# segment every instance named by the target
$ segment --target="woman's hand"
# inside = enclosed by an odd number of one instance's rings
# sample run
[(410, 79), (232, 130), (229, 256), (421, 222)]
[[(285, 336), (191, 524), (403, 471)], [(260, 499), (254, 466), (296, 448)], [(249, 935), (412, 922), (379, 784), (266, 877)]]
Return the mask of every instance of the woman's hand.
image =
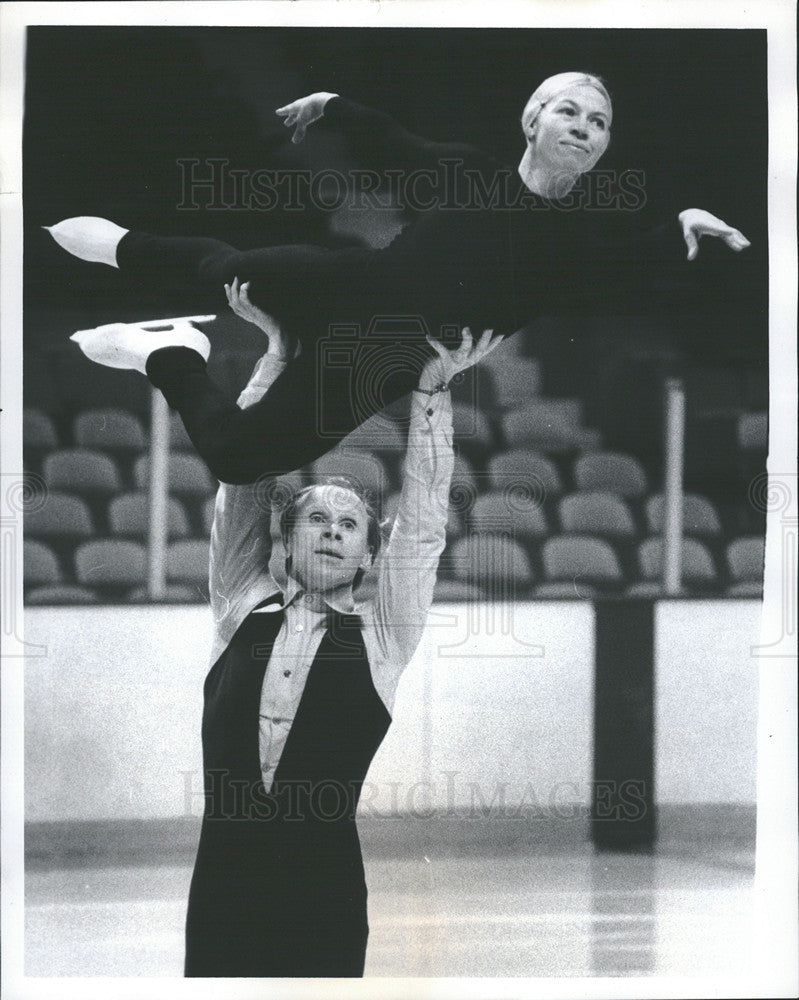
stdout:
[(273, 318), (250, 301), (248, 296), (249, 282), (245, 282), (240, 285), (236, 276), (231, 285), (224, 285), (228, 303), (234, 313), (243, 319), (257, 326), (267, 335), (269, 342), (267, 353), (285, 361), (291, 360), (295, 356), (296, 344), (296, 339), (285, 334)]
[(285, 118), (283, 124), (287, 127), (296, 126), (291, 142), (298, 145), (304, 138), (308, 126), (323, 116), (326, 103), (329, 99), (338, 95), (327, 92), (318, 92), (299, 99), (275, 110), (277, 114)]
[(478, 342), (474, 344), (471, 330), (467, 327), (462, 330), (461, 344), (457, 348), (448, 349), (441, 342), (434, 339), (428, 334), (426, 339), (436, 351), (438, 356), (429, 360), (422, 371), (418, 388), (429, 393), (442, 383), (448, 384), (455, 374), (476, 364), (503, 341), (504, 336), (500, 335), (492, 339), (493, 330), (489, 329), (484, 331)]
[(679, 213), (678, 218), (682, 226), (683, 234), (688, 251), (687, 259), (690, 261), (696, 258), (699, 248), (699, 239), (703, 236), (710, 236), (721, 238), (733, 251), (740, 252), (751, 244), (740, 231), (728, 225), (721, 220), (704, 210), (692, 208)]

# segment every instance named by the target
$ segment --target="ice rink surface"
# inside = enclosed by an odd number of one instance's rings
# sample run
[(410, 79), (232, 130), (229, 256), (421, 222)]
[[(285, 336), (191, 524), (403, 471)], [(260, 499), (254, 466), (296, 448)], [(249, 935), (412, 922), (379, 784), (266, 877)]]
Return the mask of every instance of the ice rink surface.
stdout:
[[(587, 846), (559, 852), (470, 857), (413, 857), (366, 859), (370, 928), (365, 976), (446, 977), (731, 976), (748, 971), (752, 931), (754, 856), (750, 851), (717, 849), (641, 854), (595, 853)], [(183, 928), (191, 865), (38, 870), (26, 874), (26, 976), (85, 976), (154, 977), (182, 975)]]

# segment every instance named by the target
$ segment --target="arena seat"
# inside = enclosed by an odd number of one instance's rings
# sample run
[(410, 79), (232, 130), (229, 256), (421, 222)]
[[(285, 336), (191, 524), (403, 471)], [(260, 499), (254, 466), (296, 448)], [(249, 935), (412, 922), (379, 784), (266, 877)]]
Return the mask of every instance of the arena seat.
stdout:
[(209, 572), (209, 544), (207, 539), (200, 540), (194, 539), (177, 541), (170, 544), (167, 550), (167, 579), (169, 583), (200, 584), (207, 589)]
[(580, 426), (581, 414), (581, 402), (574, 399), (541, 399), (505, 413), (502, 418), (502, 429), (505, 445), (508, 449), (519, 447), (529, 447), (547, 452), (579, 450), (590, 445), (588, 438), (594, 439)]
[(23, 447), (26, 452), (39, 453), (56, 449), (58, 445), (58, 438), (55, 426), (50, 416), (41, 409), (33, 408), (24, 408), (23, 413)]
[(535, 497), (526, 500), (511, 491), (494, 491), (479, 495), (470, 513), (471, 526), (474, 531), (487, 533), (498, 532), (524, 540), (542, 537), (550, 531), (544, 513)]
[(762, 593), (764, 569), (765, 543), (764, 538), (760, 536), (750, 536), (735, 539), (729, 542), (726, 548), (726, 562), (729, 569), (732, 586), (741, 590), (753, 592), (755, 583), (759, 589), (757, 593)]
[[(150, 503), (148, 494), (143, 492), (128, 492), (113, 498), (108, 506), (108, 522), (111, 533), (116, 536), (124, 536), (140, 539), (146, 539), (149, 531), (150, 515)], [(188, 520), (182, 504), (175, 497), (169, 496), (167, 500), (167, 534), (169, 538), (185, 538), (190, 532)]]
[(112, 588), (127, 587), (144, 582), (146, 571), (146, 551), (143, 546), (133, 541), (116, 539), (99, 539), (83, 543), (76, 551), (74, 557), (77, 582), (81, 584), (103, 588)]
[(490, 374), (493, 387), (492, 403), (500, 409), (505, 410), (524, 405), (541, 392), (541, 370), (539, 362), (535, 359), (508, 352), (503, 344), (486, 357), (478, 367)]
[[(195, 588), (187, 585), (167, 584), (162, 595), (156, 599), (156, 603), (198, 603), (204, 600), (203, 595)], [(139, 586), (132, 589), (127, 596), (128, 601), (132, 603), (150, 603), (151, 601), (146, 586)]]
[(762, 598), (763, 594), (763, 585), (762, 581), (749, 580), (730, 585), (725, 592), (726, 596), (731, 597), (743, 597)]
[(532, 596), (537, 599), (591, 599), (598, 596), (597, 588), (582, 582), (564, 580), (542, 583), (533, 590)]
[(768, 451), (768, 411), (761, 412), (743, 413), (738, 417), (737, 430), (737, 436), (739, 447), (746, 451)]
[(557, 497), (564, 491), (559, 472), (553, 462), (541, 453), (527, 449), (515, 449), (494, 455), (488, 462), (488, 471), (492, 489), (501, 490), (516, 486), (528, 490), (531, 496), (535, 496), (544, 501)]
[(541, 558), (547, 582), (567, 581), (577, 583), (578, 587), (584, 583), (607, 588), (619, 586), (624, 580), (618, 558), (613, 548), (606, 540), (578, 535), (559, 535), (548, 538), (543, 544), (541, 550)]
[(632, 539), (637, 533), (635, 523), (629, 508), (624, 499), (612, 493), (604, 492), (585, 492), (569, 494), (559, 501), (559, 515), (563, 533), (570, 533), (603, 536), (620, 539)]
[(36, 587), (29, 591), (25, 598), (25, 603), (29, 605), (76, 605), (95, 604), (99, 603), (98, 595), (90, 588), (76, 585), (61, 584), (56, 585)]
[(532, 568), (528, 554), (520, 544), (506, 535), (490, 533), (473, 533), (454, 542), (447, 555), (447, 561), (453, 571), (454, 579), (484, 588), (486, 599), (501, 601), (512, 600), (527, 594), (534, 580)]
[(46, 544), (28, 539), (24, 539), (23, 552), (23, 581), (25, 586), (57, 585), (63, 582), (63, 575), (55, 554)]
[[(530, 448), (550, 454), (565, 454), (578, 451), (593, 451), (600, 447), (602, 440), (600, 432), (590, 427), (582, 427), (578, 424), (569, 422), (560, 414), (542, 401), (541, 404), (530, 404), (520, 410), (512, 410), (502, 416), (502, 437), (506, 448)], [(558, 401), (550, 399), (549, 403)]]
[[(711, 501), (704, 496), (689, 493), (683, 496), (683, 533), (694, 536), (715, 538), (721, 535), (722, 531), (721, 523), (715, 507)], [(648, 529), (651, 534), (660, 534), (663, 529), (665, 500), (662, 494), (654, 494), (647, 498), (645, 508)]]
[(85, 411), (79, 414), (73, 422), (73, 436), (78, 446), (103, 451), (128, 454), (142, 451), (148, 445), (141, 422), (135, 414), (119, 409), (107, 408)]
[(54, 540), (61, 539), (69, 539), (73, 540), (91, 538), (95, 530), (89, 508), (82, 498), (72, 495), (53, 491), (46, 494), (45, 501), (41, 508), (26, 513), (24, 517), (24, 529), (26, 534), (32, 537)]
[(579, 456), (574, 462), (573, 477), (577, 489), (582, 492), (609, 492), (630, 499), (637, 499), (643, 497), (647, 490), (646, 474), (638, 460), (629, 454), (614, 452), (596, 452)]
[[(712, 585), (717, 583), (717, 575), (711, 554), (703, 543), (693, 538), (684, 538), (682, 544), (682, 578), (687, 584), (700, 585)], [(638, 562), (643, 581), (660, 581), (663, 570), (663, 537), (650, 537), (640, 542), (638, 548)]]
[(680, 597), (690, 596), (690, 592), (681, 587), (678, 591), (676, 595), (666, 595), (662, 582), (652, 581), (639, 581), (630, 585), (625, 592), (625, 596), (632, 597), (657, 599), (675, 596)]
[(453, 603), (485, 601), (486, 595), (484, 589), (477, 584), (454, 579), (441, 578), (436, 581), (433, 597), (433, 601), (442, 603), (449, 602)]
[(47, 485), (51, 490), (75, 494), (90, 499), (110, 496), (121, 491), (122, 486), (118, 469), (115, 462), (110, 456), (89, 449), (73, 448), (54, 451), (43, 460), (43, 477)]
[[(182, 497), (201, 498), (215, 491), (218, 485), (217, 481), (213, 478), (205, 465), (197, 455), (177, 452), (169, 456), (169, 492)], [(134, 481), (137, 490), (146, 492), (149, 488), (149, 470), (150, 462), (149, 455), (139, 456), (134, 465)]]

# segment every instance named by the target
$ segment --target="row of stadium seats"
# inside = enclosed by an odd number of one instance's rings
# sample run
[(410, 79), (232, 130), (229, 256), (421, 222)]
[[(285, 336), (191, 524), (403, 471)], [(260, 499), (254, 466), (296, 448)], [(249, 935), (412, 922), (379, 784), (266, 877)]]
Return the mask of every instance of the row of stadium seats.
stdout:
[[(563, 532), (589, 534), (633, 541), (647, 534), (656, 535), (662, 533), (664, 520), (664, 500), (662, 495), (650, 495), (643, 506), (645, 524), (639, 528), (630, 506), (623, 498), (607, 492), (574, 493), (561, 497), (554, 507), (555, 518), (551, 521), (536, 495), (511, 489), (470, 496), (456, 483), (451, 501), (448, 534), (451, 539), (464, 535), (467, 525), (473, 531), (508, 531), (521, 538), (541, 538), (558, 529)], [(40, 506), (26, 513), (25, 532), (28, 537), (54, 541), (88, 540), (104, 531), (97, 526), (90, 506), (79, 496), (55, 491), (45, 494)], [(147, 538), (150, 518), (148, 493), (140, 491), (120, 493), (109, 500), (103, 520), (110, 535), (140, 539)], [(686, 535), (713, 540), (722, 539), (721, 521), (714, 505), (708, 498), (688, 493), (683, 500), (683, 530)], [(215, 499), (213, 495), (204, 499), (201, 506), (201, 527), (194, 531), (185, 505), (175, 496), (168, 497), (167, 518), (167, 535), (171, 540), (210, 534)], [(400, 494), (396, 492), (386, 497), (382, 505), (383, 517), (394, 518)], [(274, 505), (280, 507), (280, 496), (275, 496)]]
[[(149, 454), (142, 454), (134, 461), (130, 477), (126, 477), (115, 460), (107, 454), (85, 448), (72, 448), (53, 451), (42, 461), (41, 472), (47, 490), (74, 493), (88, 498), (109, 497), (124, 491), (126, 478), (138, 490), (147, 489), (149, 481)], [(530, 493), (540, 501), (554, 498), (566, 492), (566, 485), (557, 465), (545, 456), (524, 449), (495, 454), (480, 473), (463, 454), (457, 454), (453, 480), (476, 494), (489, 489)], [(648, 491), (647, 477), (641, 464), (630, 454), (596, 451), (579, 455), (569, 467), (569, 478), (576, 492), (608, 492), (633, 500), (643, 499)], [(302, 474), (306, 478), (332, 474), (350, 476), (366, 490), (380, 495), (395, 481), (380, 453), (347, 448), (334, 450), (316, 461)], [(178, 496), (207, 497), (216, 490), (217, 484), (200, 458), (192, 453), (176, 452), (169, 456), (169, 491)]]
[[(526, 401), (517, 408), (505, 412), (498, 421), (468, 402), (453, 402), (453, 419), (456, 438), (463, 448), (478, 455), (492, 453), (499, 447), (535, 447), (555, 454), (598, 449), (602, 438), (596, 430), (581, 426), (581, 405), (579, 400), (564, 398), (540, 398)], [(25, 409), (24, 414), (23, 442), (28, 454), (33, 460), (63, 446), (93, 449), (124, 457), (141, 453), (149, 444), (144, 421), (133, 412), (116, 408), (102, 408), (80, 412), (72, 420), (68, 431), (60, 433), (54, 420), (42, 409)], [(400, 423), (382, 415), (357, 429), (351, 437), (351, 445), (383, 452), (403, 452), (406, 438)], [(171, 446), (173, 451), (194, 450), (178, 416), (173, 413), (171, 419)]]
[[(570, 585), (581, 596), (602, 592), (615, 593), (644, 584), (657, 586), (661, 578), (663, 544), (660, 538), (647, 538), (637, 546), (638, 575), (632, 579), (625, 574), (615, 549), (607, 540), (581, 535), (554, 535), (544, 541), (536, 552), (503, 534), (476, 532), (452, 542), (441, 560), (440, 575), (497, 598), (512, 599), (529, 594), (536, 583), (556, 584), (566, 594)], [(683, 576), (687, 593), (710, 594), (723, 588), (731, 595), (757, 595), (762, 591), (763, 539), (756, 537), (735, 539), (726, 546), (726, 580), (720, 577), (708, 549), (696, 539), (685, 539), (682, 548)], [(126, 597), (146, 583), (146, 547), (132, 540), (96, 539), (79, 545), (74, 554), (74, 584)], [(181, 540), (170, 543), (167, 552), (167, 582), (192, 587), (196, 599), (207, 595), (208, 540)], [(48, 545), (29, 539), (24, 546), (24, 578), (28, 598), (41, 599), (40, 588), (73, 583), (62, 562)]]
[[(498, 436), (488, 417), (470, 404), (459, 402), (454, 403), (454, 424), (458, 442), (468, 450), (493, 452), (503, 438), (506, 447), (524, 447), (535, 441), (543, 451), (593, 450), (599, 443), (597, 432), (580, 426), (581, 412), (579, 401), (568, 399), (541, 399), (521, 404), (506, 415)], [(23, 439), (26, 450), (33, 456), (40, 456), (64, 446), (92, 449), (118, 455), (134, 455), (148, 448), (148, 436), (142, 420), (130, 411), (114, 408), (81, 411), (73, 420), (68, 441), (62, 440), (51, 417), (40, 409), (25, 409), (23, 417)], [(405, 436), (395, 422), (385, 417), (379, 420), (372, 420), (352, 434), (348, 442), (353, 446), (369, 448), (378, 452), (401, 452), (405, 445)], [(738, 417), (738, 445), (744, 451), (765, 451), (767, 447), (767, 412), (743, 413)], [(170, 425), (170, 443), (173, 451), (192, 451), (193, 447), (177, 414), (172, 413)]]

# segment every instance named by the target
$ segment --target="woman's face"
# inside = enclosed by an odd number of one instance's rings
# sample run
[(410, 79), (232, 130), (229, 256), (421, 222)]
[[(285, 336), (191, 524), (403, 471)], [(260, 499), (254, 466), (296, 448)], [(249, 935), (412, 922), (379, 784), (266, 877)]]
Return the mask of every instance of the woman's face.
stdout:
[(289, 541), (288, 553), (291, 557), (291, 575), (311, 593), (325, 592), (352, 582), (358, 570), (368, 568), (371, 563), (371, 551), (368, 545), (368, 515), (363, 501), (350, 490), (334, 485), (322, 485), (311, 490), (301, 502)]
[(554, 172), (563, 171), (570, 174), (583, 173), (593, 168), (608, 147), (610, 136), (611, 109), (606, 98), (593, 85), (577, 84), (563, 91), (543, 107), (533, 125), (531, 142), (537, 162)]

